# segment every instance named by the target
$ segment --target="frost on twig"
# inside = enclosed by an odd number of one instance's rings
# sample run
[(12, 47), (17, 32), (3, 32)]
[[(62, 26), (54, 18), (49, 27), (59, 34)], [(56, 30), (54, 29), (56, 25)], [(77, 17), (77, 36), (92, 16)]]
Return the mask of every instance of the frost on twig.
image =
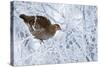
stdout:
[[(96, 38), (96, 14), (96, 8), (92, 6), (93, 7), (89, 6), (74, 5), (58, 4), (40, 3), (21, 2), (20, 2), (15, 2), (15, 6), (14, 7), (16, 8), (14, 12), (14, 49), (15, 54), (14, 55), (15, 64), (18, 65), (25, 65), (42, 64), (49, 64), (60, 63), (75, 62), (92, 61), (96, 60), (97, 55), (96, 54), (96, 45), (97, 47)], [(54, 37), (53, 37), (49, 39), (44, 41), (43, 45), (40, 45), (39, 41), (38, 41), (32, 36), (22, 20), (19, 17), (20, 13), (21, 14), (24, 13), (28, 15), (41, 15), (47, 17), (51, 22), (52, 23), (56, 23), (60, 25), (62, 29), (61, 31), (57, 31), (57, 32)], [(27, 34), (29, 35), (27, 36), (23, 36)], [(24, 31), (27, 30), (26, 32)]]

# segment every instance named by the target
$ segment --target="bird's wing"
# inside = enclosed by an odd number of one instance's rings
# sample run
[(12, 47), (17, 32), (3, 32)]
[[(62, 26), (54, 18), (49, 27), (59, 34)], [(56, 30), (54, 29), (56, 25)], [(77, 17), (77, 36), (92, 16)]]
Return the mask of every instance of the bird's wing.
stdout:
[(46, 27), (47, 29), (50, 24), (51, 26), (51, 24), (50, 20), (45, 17), (41, 16), (35, 16), (37, 17), (36, 22), (38, 26), (38, 27), (46, 29)]
[(29, 16), (22, 14), (21, 13), (20, 18), (21, 18), (25, 21), (24, 22), (30, 25), (30, 29), (33, 30), (39, 30), (43, 29), (48, 30), (49, 25), (51, 25), (51, 24), (50, 20), (45, 17), (41, 16)]

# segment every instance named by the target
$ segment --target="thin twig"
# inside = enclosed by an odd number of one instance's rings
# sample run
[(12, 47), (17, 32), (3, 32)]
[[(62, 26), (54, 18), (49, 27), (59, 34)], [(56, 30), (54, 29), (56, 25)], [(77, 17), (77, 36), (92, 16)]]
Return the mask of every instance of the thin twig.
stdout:
[(45, 9), (42, 3), (41, 6), (44, 11), (45, 15), (55, 22), (55, 23), (57, 22), (59, 21), (57, 21), (48, 14)]
[(64, 14), (62, 14), (56, 9), (50, 5), (48, 4), (46, 4), (47, 6), (55, 11), (60, 15), (61, 15), (61, 17), (65, 19), (65, 18)]

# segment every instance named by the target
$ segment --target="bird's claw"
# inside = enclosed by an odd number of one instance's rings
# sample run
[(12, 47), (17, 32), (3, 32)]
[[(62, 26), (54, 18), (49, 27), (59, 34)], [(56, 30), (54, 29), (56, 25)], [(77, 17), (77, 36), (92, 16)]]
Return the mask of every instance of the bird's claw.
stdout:
[(44, 44), (44, 41), (42, 40), (40, 40), (40, 44)]

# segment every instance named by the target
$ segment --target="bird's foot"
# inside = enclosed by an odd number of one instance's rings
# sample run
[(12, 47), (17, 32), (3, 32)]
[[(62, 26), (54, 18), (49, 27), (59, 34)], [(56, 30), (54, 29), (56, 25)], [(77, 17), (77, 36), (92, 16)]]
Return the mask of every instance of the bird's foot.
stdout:
[(40, 43), (41, 45), (45, 43), (44, 42), (43, 40), (40, 40)]

